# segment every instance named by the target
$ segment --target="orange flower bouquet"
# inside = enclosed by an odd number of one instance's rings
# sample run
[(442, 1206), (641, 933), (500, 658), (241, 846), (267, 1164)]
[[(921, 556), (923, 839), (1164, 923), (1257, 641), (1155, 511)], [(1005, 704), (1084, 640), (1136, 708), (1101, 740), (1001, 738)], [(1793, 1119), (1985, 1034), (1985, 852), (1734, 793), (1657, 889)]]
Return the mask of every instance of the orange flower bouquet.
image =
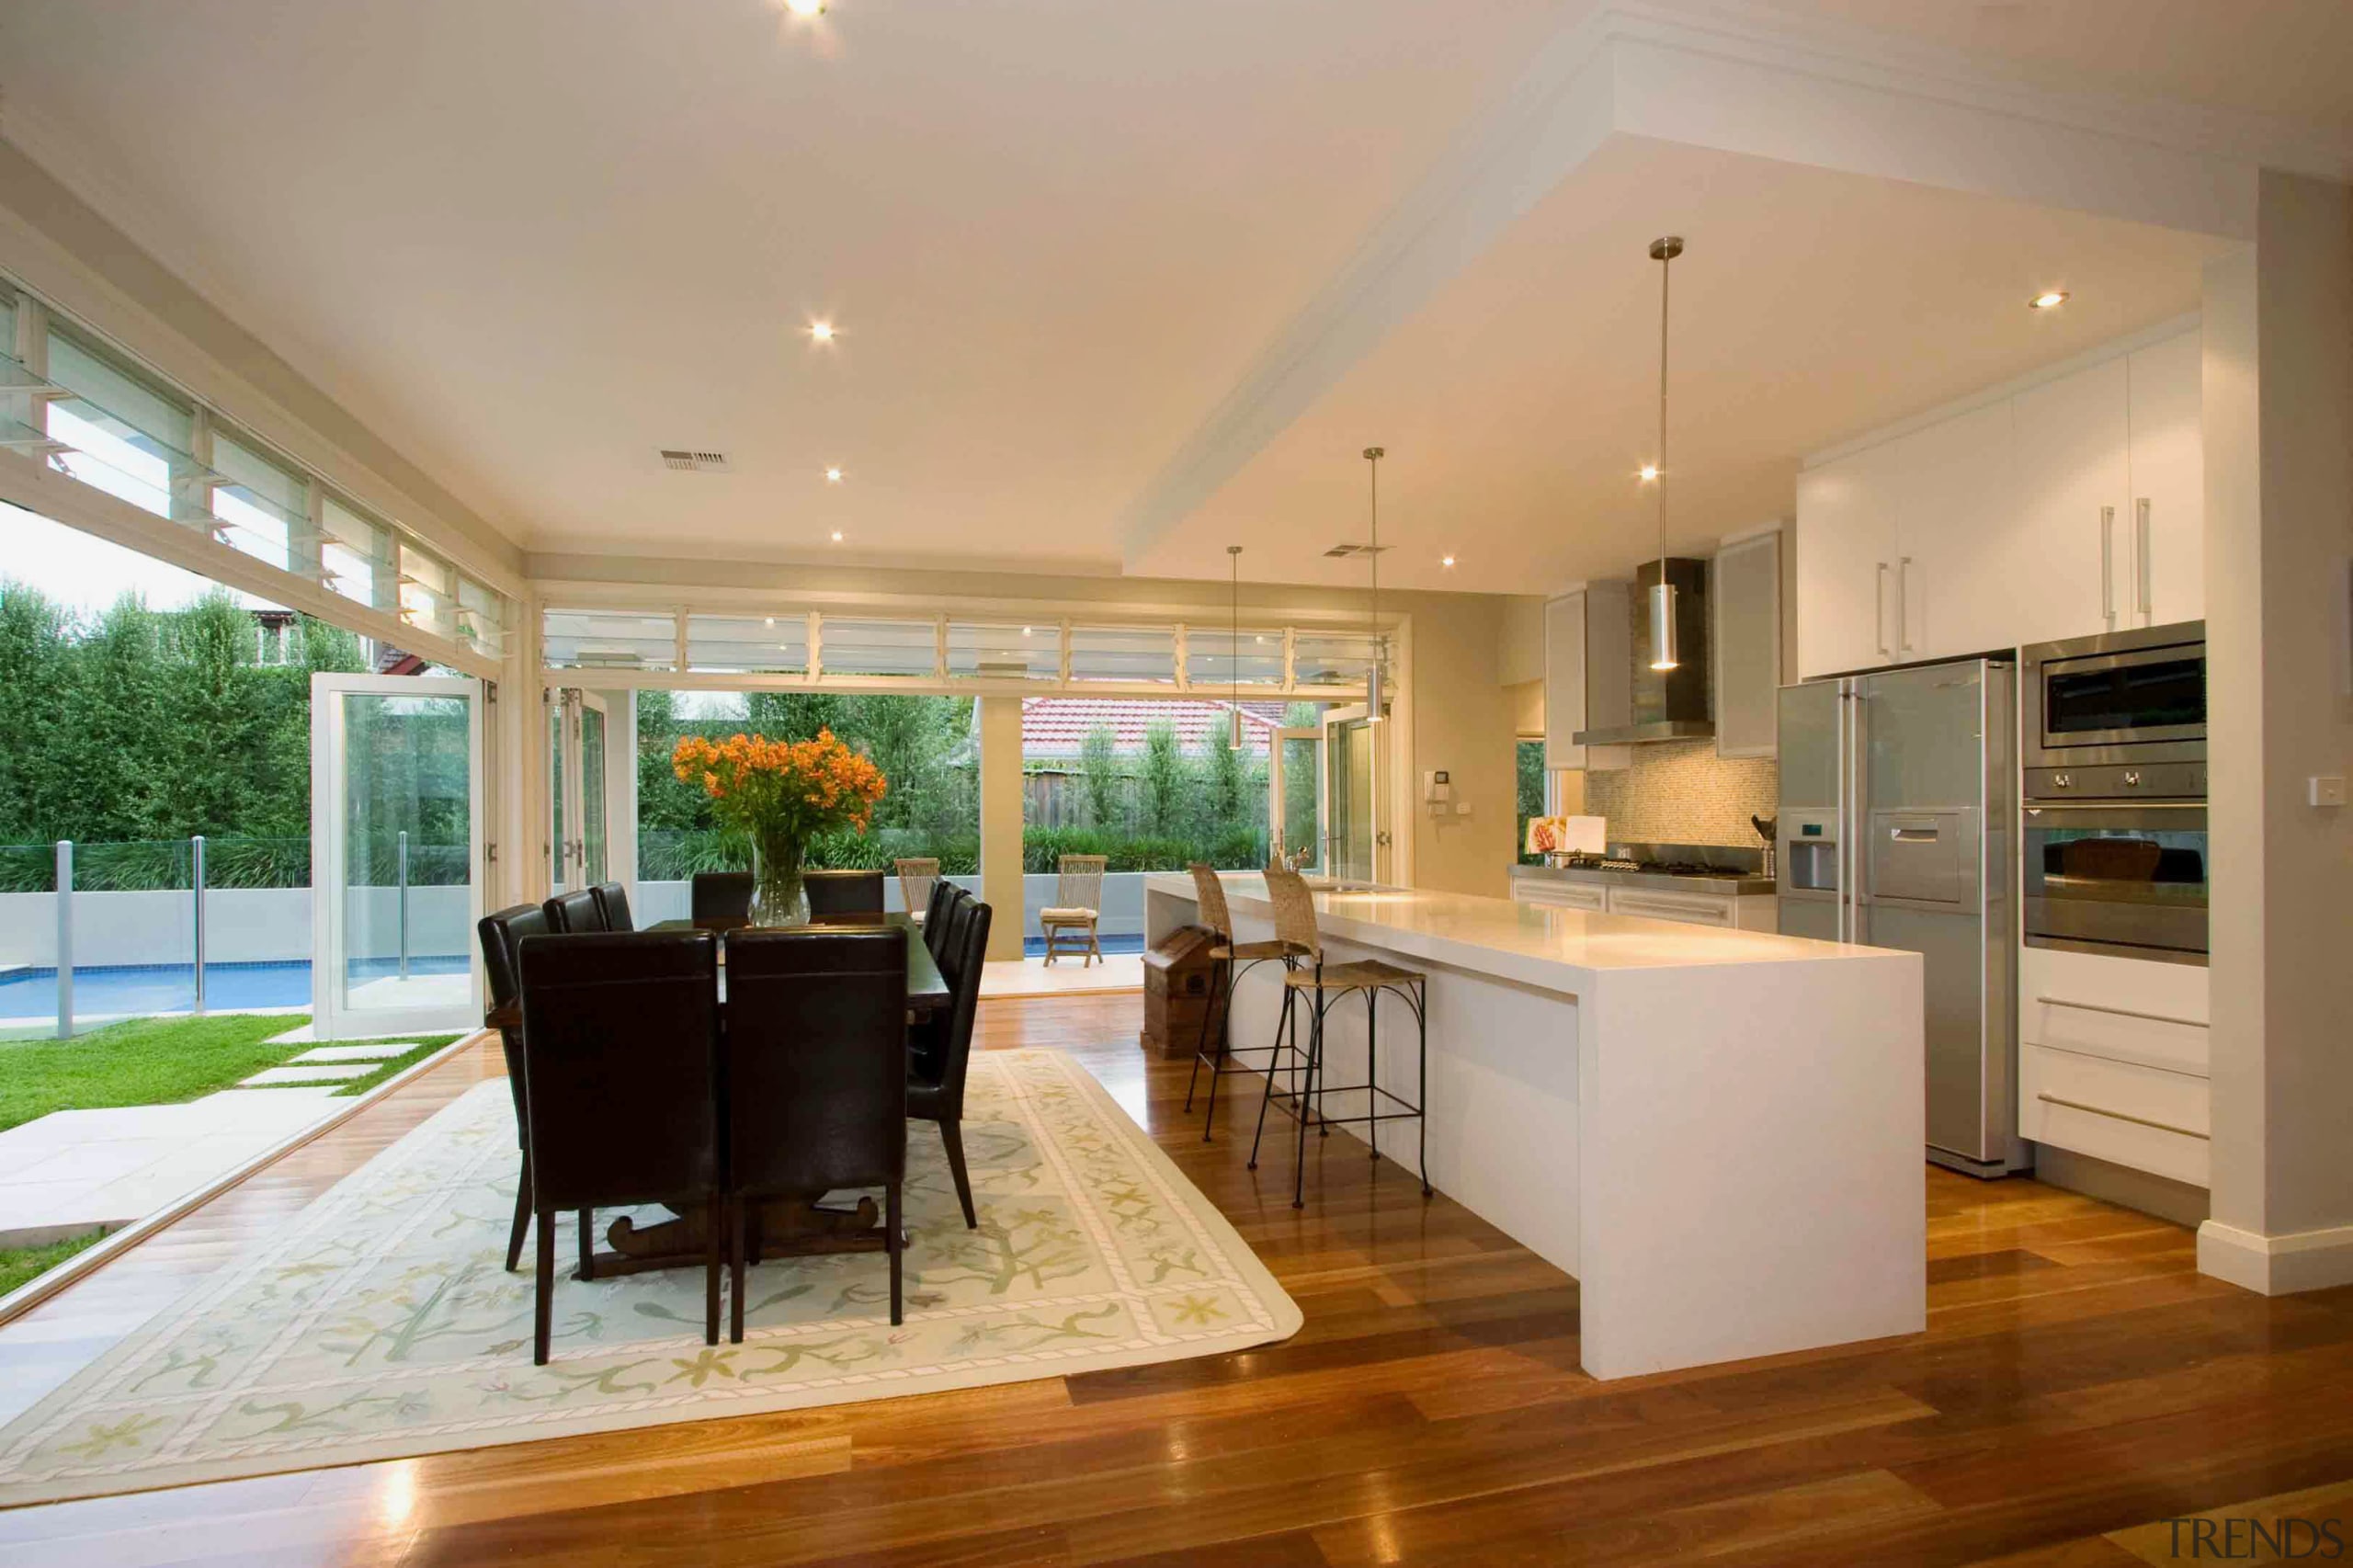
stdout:
[(717, 743), (694, 735), (680, 739), (673, 750), (673, 769), (682, 782), (699, 785), (712, 801), (714, 814), (722, 823), (744, 831), (753, 841), (756, 857), (753, 921), (762, 926), (802, 925), (808, 917), (802, 863), (808, 841), (818, 834), (851, 828), (862, 835), (870, 825), (875, 804), (887, 790), (887, 779), (872, 762), (835, 737), (827, 729), (811, 740), (793, 743), (739, 733)]

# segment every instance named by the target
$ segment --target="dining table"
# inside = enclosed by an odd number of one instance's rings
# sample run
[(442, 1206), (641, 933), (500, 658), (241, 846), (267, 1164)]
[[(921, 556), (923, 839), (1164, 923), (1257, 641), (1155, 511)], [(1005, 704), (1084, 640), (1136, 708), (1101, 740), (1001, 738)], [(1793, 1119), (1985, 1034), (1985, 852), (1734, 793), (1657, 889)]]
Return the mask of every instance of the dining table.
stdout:
[[(884, 1249), (885, 1235), (874, 1199), (863, 1196), (851, 1207), (824, 1205), (824, 1192), (781, 1196), (755, 1201), (746, 1212), (745, 1260), (748, 1265), (767, 1257)], [(642, 1226), (631, 1214), (615, 1218), (607, 1228), (605, 1244), (584, 1259), (577, 1277), (590, 1278), (671, 1267), (702, 1267), (707, 1255), (708, 1218), (700, 1208)], [(907, 971), (906, 1006), (911, 1025), (949, 1006), (955, 993), (925, 943), (921, 924), (904, 914), (868, 914), (817, 920), (797, 929), (894, 928), (904, 936)], [(710, 931), (719, 937), (717, 1003), (722, 1029), (726, 1016), (726, 940), (733, 932), (766, 929), (739, 915), (663, 920), (642, 928), (648, 932)], [(485, 1013), (484, 1028), (511, 1030), (523, 1025), (520, 995)], [(721, 1110), (722, 1127), (729, 1118), (723, 1102)]]

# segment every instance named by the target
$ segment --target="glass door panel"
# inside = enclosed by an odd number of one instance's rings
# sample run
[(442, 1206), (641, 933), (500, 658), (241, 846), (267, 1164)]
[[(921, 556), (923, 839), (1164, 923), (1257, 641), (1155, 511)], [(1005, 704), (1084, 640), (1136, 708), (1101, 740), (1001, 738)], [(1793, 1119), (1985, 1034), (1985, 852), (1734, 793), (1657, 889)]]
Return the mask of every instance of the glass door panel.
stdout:
[(555, 892), (585, 888), (608, 880), (607, 710), (604, 698), (574, 688), (559, 688), (551, 706), (551, 848), (550, 882)]
[(1329, 857), (1328, 873), (1344, 881), (1369, 881), (1375, 880), (1376, 819), (1376, 772), (1373, 726), (1360, 716), (1326, 724), (1328, 818), (1325, 835)]
[(1319, 728), (1284, 728), (1277, 732), (1269, 773), (1269, 820), (1273, 826), (1273, 851), (1291, 859), (1301, 870), (1319, 869), (1324, 864), (1324, 732)]
[(479, 870), (483, 856), (481, 687), (472, 679), (321, 675), (313, 676), (313, 834), (314, 961), (313, 979), (315, 1032), (323, 1039), (466, 1029), (479, 1025), (481, 1011), (473, 953), (474, 924), (483, 911)]

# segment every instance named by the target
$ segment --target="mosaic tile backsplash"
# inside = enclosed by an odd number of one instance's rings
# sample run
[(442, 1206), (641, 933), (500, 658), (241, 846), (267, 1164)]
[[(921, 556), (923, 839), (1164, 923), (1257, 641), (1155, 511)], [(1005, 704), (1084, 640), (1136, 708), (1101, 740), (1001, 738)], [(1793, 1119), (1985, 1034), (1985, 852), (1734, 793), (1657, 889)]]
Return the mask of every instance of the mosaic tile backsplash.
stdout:
[(1632, 748), (1632, 766), (1621, 770), (1588, 770), (1584, 775), (1584, 811), (1607, 818), (1608, 840), (1693, 844), (1762, 848), (1763, 841), (1750, 825), (1749, 817), (1771, 818), (1778, 810), (1778, 763), (1770, 758), (1719, 759), (1711, 740), (1645, 744)]

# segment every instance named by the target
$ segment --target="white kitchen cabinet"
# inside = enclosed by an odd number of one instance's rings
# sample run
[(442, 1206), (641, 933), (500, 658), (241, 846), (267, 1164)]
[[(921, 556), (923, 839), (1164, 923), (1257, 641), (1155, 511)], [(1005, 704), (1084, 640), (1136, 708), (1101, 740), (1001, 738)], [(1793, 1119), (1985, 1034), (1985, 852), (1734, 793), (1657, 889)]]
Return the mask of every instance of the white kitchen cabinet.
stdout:
[[(1592, 712), (1593, 676), (1587, 651), (1596, 644), (1589, 611), (1589, 589), (1578, 589), (1547, 601), (1544, 612), (1545, 728), (1545, 767), (1549, 769), (1611, 769), (1631, 766), (1628, 747), (1586, 747), (1574, 742), (1574, 733), (1599, 724), (1625, 724), (1628, 721), (1624, 672), (1618, 684), (1618, 713)], [(1623, 591), (1623, 583), (1603, 586)]]
[(1896, 518), (1903, 477), (1895, 446), (1888, 442), (1802, 472), (1799, 476), (1796, 556), (1798, 673), (1804, 678), (1886, 664), (1893, 661), (1892, 612), (1894, 607), (1893, 578), (1897, 559)]
[(2120, 616), (2127, 578), (2129, 466), (2127, 361), (2120, 357), (2020, 392), (2013, 401), (2014, 470), (2024, 551), (2010, 561), (2014, 573), (2011, 633), (2004, 642), (2021, 643), (2094, 634), (2126, 624)]
[(1577, 882), (1540, 877), (1514, 876), (1511, 886), (1512, 897), (1517, 902), (1551, 907), (1569, 908), (1595, 914), (1606, 913), (1608, 908), (1608, 889), (1599, 883)]
[(1782, 681), (1782, 635), (1780, 578), (1780, 534), (1776, 530), (1724, 546), (1714, 556), (1711, 579), (1713, 665), (1711, 673), (1717, 756), (1727, 757), (1772, 757), (1778, 750), (1778, 689)]
[(2131, 542), (2131, 615), (2119, 624), (2160, 625), (2204, 618), (2201, 335), (2193, 331), (2134, 352), (2128, 361)]
[(2031, 541), (2020, 537), (2027, 526), (2015, 498), (2011, 469), (2012, 406), (2005, 400), (1908, 434), (1896, 443), (1895, 462), (1904, 475), (1899, 508), (1893, 641), (1898, 662), (2006, 648), (2019, 641), (2011, 629), (2019, 586), (2014, 579), (2016, 561), (2034, 553)]
[(2206, 1186), (2210, 1108), (2210, 986), (2207, 968), (2029, 947), (2019, 953), (2020, 1133), (2032, 1140), (2190, 1184)]
[(1964, 654), (2203, 617), (2200, 335), (2191, 330), (2110, 358), (1803, 471), (1798, 478), (1797, 640), (1801, 677)]

